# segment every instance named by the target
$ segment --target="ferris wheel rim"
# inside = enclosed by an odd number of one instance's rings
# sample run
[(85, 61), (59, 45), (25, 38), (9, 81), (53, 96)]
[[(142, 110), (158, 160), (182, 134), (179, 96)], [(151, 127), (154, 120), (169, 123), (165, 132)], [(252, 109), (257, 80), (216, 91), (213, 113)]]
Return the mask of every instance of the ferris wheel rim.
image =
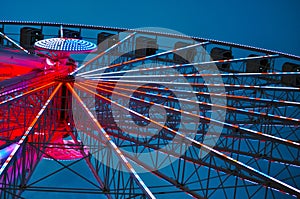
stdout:
[(24, 21), (6, 20), (0, 20), (0, 23), (6, 24), (23, 25), (32, 25), (59, 26), (79, 28), (96, 29), (106, 30), (119, 32), (123, 32), (125, 31), (133, 33), (135, 32), (139, 33), (143, 33), (157, 35), (179, 38), (188, 39), (192, 39), (199, 42), (209, 42), (212, 44), (217, 44), (221, 45), (234, 47), (243, 49), (248, 50), (269, 54), (277, 54), (283, 57), (293, 59), (299, 61), (300, 61), (300, 56), (288, 53), (285, 53), (281, 51), (271, 50), (263, 48), (231, 42), (217, 40), (215, 39), (211, 39), (194, 36), (189, 36), (177, 34), (168, 33), (151, 31), (146, 30), (132, 29), (107, 26), (94, 25), (76, 24), (70, 23), (48, 22)]

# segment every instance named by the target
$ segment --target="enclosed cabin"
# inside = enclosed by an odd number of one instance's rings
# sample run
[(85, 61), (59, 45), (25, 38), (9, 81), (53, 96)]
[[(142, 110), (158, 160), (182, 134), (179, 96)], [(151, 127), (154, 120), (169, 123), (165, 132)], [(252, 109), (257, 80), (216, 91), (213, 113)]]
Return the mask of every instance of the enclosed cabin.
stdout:
[[(176, 63), (180, 64), (191, 63), (193, 62), (195, 57), (197, 53), (197, 50), (194, 48), (188, 48), (190, 49), (182, 50), (177, 51), (179, 52), (174, 53), (173, 57), (173, 61)], [(191, 44), (184, 42), (176, 42), (174, 46), (174, 49), (177, 49), (189, 46)]]
[[(233, 59), (232, 51), (230, 50), (225, 49), (217, 47), (216, 47), (212, 49), (210, 53), (211, 58), (213, 61), (224, 60)], [(219, 70), (226, 71), (230, 70), (230, 63), (216, 63), (216, 67), (217, 66)]]
[(143, 57), (153, 55), (157, 53), (158, 47), (157, 41), (156, 39), (142, 36), (141, 36), (136, 39), (136, 45), (135, 56), (138, 57)]
[[(98, 53), (102, 52), (108, 49), (119, 42), (119, 36), (115, 34), (107, 32), (99, 32), (97, 36)], [(110, 53), (115, 54), (119, 53), (117, 48), (113, 48), (115, 49), (110, 50)]]
[[(268, 72), (268, 71), (270, 68), (270, 63), (268, 59), (255, 59), (253, 60), (247, 60), (246, 65), (246, 72), (249, 73), (259, 73)], [(255, 57), (259, 55), (251, 54), (247, 57)]]
[[(300, 87), (300, 76), (298, 75), (291, 75), (285, 76), (284, 74), (281, 78), (281, 82), (286, 85), (291, 86)], [(295, 64), (293, 63), (287, 62), (283, 64), (282, 69), (283, 72), (300, 72), (300, 65)]]

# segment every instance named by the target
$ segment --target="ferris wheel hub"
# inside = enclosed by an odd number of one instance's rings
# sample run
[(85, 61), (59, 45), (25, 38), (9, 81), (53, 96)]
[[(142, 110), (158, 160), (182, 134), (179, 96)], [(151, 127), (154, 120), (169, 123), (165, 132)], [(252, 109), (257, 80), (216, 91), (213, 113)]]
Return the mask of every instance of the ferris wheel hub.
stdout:
[(61, 82), (67, 82), (71, 83), (75, 82), (75, 76), (73, 75), (63, 75), (65, 76), (60, 76), (56, 78), (56, 81)]
[(68, 65), (70, 69), (69, 73), (73, 71), (75, 66), (72, 64), (68, 64), (70, 59), (70, 55), (73, 54), (77, 54), (88, 53), (93, 52), (97, 50), (97, 45), (91, 42), (79, 39), (71, 38), (65, 38), (61, 37), (63, 38), (53, 38), (36, 41), (34, 45), (35, 49), (49, 52), (51, 55), (51, 60), (48, 60), (49, 65), (58, 69), (62, 66), (64, 67)]

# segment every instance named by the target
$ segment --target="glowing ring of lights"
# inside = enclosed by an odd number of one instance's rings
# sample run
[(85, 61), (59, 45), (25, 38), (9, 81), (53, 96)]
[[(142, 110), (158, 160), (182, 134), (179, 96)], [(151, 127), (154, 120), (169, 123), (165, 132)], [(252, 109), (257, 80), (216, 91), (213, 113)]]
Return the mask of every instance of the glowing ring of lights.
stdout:
[(43, 50), (55, 51), (59, 51), (77, 53), (92, 52), (96, 50), (97, 48), (96, 44), (94, 44), (88, 41), (70, 38), (49, 38), (51, 39), (46, 39), (35, 42), (35, 45), (34, 43), (35, 48)]

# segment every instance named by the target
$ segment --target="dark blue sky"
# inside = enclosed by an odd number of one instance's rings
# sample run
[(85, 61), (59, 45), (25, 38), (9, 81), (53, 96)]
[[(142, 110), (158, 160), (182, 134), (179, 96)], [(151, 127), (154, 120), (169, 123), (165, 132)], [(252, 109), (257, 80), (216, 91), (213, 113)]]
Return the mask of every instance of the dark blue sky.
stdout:
[(212, 1), (192, 0), (177, 1), (165, 0), (153, 0), (149, 1), (135, 0), (122, 1), (118, 0), (111, 1), (111, 0), (102, 1), (90, 0), (75, 0), (71, 1), (63, 0), (39, 1), (34, 0), (18, 1), (12, 1), (4, 0), (1, 4), (0, 19), (15, 20), (25, 20), (76, 23), (99, 25), (103, 25), (130, 28), (136, 28), (150, 26), (169, 28), (190, 35), (227, 41), (251, 45), (300, 55), (300, 0), (250, 0), (239, 1), (229, 0), (216, 0)]

